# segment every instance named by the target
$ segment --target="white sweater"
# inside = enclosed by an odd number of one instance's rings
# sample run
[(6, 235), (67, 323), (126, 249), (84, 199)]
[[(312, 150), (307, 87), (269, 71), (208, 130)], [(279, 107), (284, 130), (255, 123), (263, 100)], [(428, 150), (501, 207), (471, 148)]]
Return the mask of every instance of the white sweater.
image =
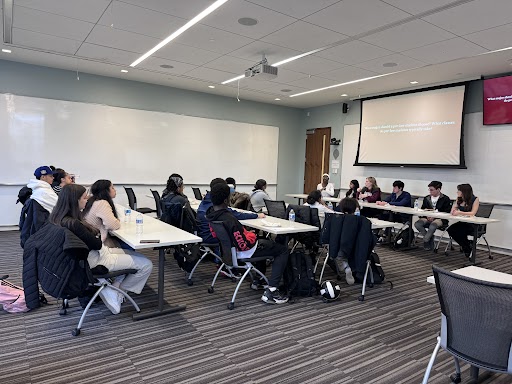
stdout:
[(32, 189), (32, 194), (30, 198), (35, 200), (44, 208), (51, 213), (57, 202), (58, 196), (52, 188), (50, 184), (44, 181), (39, 180), (35, 179), (31, 179), (27, 185), (27, 187)]
[(321, 190), (323, 189), (322, 183), (319, 183), (317, 186), (317, 190), (320, 190), (322, 195), (322, 197), (333, 197), (334, 195), (334, 187), (333, 183), (327, 183), (327, 185), (325, 190)]

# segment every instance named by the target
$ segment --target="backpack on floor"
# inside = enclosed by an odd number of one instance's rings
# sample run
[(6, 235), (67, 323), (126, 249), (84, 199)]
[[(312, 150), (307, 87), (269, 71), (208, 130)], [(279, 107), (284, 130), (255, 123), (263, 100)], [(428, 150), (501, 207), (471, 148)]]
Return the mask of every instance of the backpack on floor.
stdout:
[(200, 244), (187, 244), (185, 245), (179, 245), (174, 248), (174, 257), (178, 264), (179, 268), (188, 273), (190, 273), (200, 257)]
[(370, 256), (370, 271), (373, 275), (373, 279), (375, 284), (379, 284), (384, 282), (385, 276), (385, 274), (381, 265), (379, 257), (375, 251), (372, 251), (371, 255)]
[(23, 288), (17, 286), (7, 281), (6, 281), (3, 276), (0, 280), (0, 306), (2, 306), (4, 310), (10, 313), (26, 312), (30, 310), (26, 305), (24, 292)]
[(412, 228), (407, 225), (406, 226), (402, 227), (398, 233), (393, 240), (392, 247), (393, 245), (393, 249), (397, 250), (410, 247), (410, 241), (415, 239), (414, 238), (414, 232)]
[(303, 250), (296, 250), (289, 255), (288, 262), (283, 278), (289, 296), (312, 296), (317, 294), (319, 287), (313, 272), (314, 268), (311, 257), (305, 254)]

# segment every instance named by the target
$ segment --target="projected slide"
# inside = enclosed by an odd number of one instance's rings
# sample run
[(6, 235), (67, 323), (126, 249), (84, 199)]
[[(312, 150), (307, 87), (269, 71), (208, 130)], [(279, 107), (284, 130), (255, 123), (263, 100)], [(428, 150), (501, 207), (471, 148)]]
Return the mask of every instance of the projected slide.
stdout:
[(505, 76), (507, 77), (502, 77), (484, 80), (484, 88), (483, 113), (484, 125), (508, 124), (512, 123), (512, 76)]
[(457, 86), (366, 100), (363, 100), (359, 149), (355, 165), (413, 165), (426, 166), (430, 165), (445, 166), (463, 166), (461, 142), (463, 106), (465, 86)]

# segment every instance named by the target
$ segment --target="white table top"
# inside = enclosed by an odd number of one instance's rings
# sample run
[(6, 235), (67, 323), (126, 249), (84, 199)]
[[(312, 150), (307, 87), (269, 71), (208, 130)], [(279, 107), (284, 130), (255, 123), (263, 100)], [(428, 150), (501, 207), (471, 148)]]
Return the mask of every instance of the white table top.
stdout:
[[(512, 284), (512, 275), (483, 268), (474, 266), (470, 266), (463, 268), (451, 271), (452, 272), (463, 276), (489, 282), (507, 284)], [(427, 282), (431, 284), (435, 284), (435, 280), (433, 275), (428, 277), (427, 278)]]
[(372, 225), (372, 229), (380, 229), (392, 227), (398, 228), (396, 229), (402, 228), (403, 224), (395, 222), (393, 222), (382, 220), (375, 218), (367, 218), (371, 221)]
[[(249, 227), (261, 230), (273, 234), (286, 234), (308, 232), (318, 231), (320, 229), (318, 227), (290, 221), (274, 217), (268, 216), (263, 219), (258, 218), (256, 219), (240, 220), (241, 224)], [(265, 222), (276, 223), (280, 224), (280, 227), (266, 226), (264, 224)]]
[[(136, 235), (136, 220), (137, 212), (132, 211), (130, 223), (124, 223), (124, 207), (116, 204), (116, 207), (121, 224), (121, 228), (110, 233), (122, 240), (134, 249), (139, 249), (159, 247), (202, 242), (202, 238), (187, 232), (147, 215), (143, 215), (144, 222), (143, 227), (143, 235)], [(160, 243), (145, 243), (141, 244), (139, 240), (160, 240)]]

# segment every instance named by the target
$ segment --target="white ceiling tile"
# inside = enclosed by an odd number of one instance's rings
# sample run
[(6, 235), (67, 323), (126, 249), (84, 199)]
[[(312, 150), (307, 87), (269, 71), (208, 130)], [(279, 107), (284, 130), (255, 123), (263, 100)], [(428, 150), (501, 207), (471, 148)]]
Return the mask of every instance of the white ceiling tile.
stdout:
[(236, 73), (231, 73), (212, 69), (204, 67), (198, 67), (192, 70), (185, 73), (185, 76), (203, 80), (210, 82), (213, 84), (218, 84), (227, 79), (236, 76)]
[(164, 58), (196, 65), (198, 66), (203, 65), (207, 63), (220, 57), (221, 55), (217, 53), (184, 45), (178, 43), (172, 42), (155, 53), (153, 56)]
[[(189, 71), (197, 67), (190, 64), (169, 60), (156, 57), (149, 57), (138, 65), (137, 65), (136, 69), (146, 69), (163, 73), (171, 75), (180, 75)], [(161, 65), (170, 65), (174, 68), (162, 68)]]
[(87, 38), (86, 42), (94, 44), (101, 45), (108, 47), (116, 48), (132, 52), (145, 53), (161, 41), (159, 39), (121, 30), (100, 25), (96, 25)]
[(13, 26), (18, 28), (50, 35), (63, 37), (76, 40), (83, 41), (94, 26), (94, 24), (87, 22), (36, 10), (15, 5), (13, 12)]
[(287, 1), (265, 0), (247, 0), (250, 2), (285, 14), (296, 18), (301, 19), (333, 4), (340, 0), (297, 0)]
[(424, 20), (459, 35), (463, 35), (482, 30), (505, 24), (510, 23), (512, 18), (512, 1), (508, 0), (475, 0), (444, 11), (425, 17)]
[(234, 73), (243, 74), (246, 69), (254, 65), (253, 61), (242, 59), (235, 57), (224, 55), (204, 65), (206, 67), (213, 69), (230, 72)]
[[(379, 58), (358, 64), (357, 67), (381, 74), (396, 72), (405, 70), (409, 70), (414, 68), (418, 68), (427, 65), (422, 62), (400, 54), (394, 54), (389, 56)], [(396, 63), (397, 65), (393, 67), (386, 67), (382, 65), (389, 63)]]
[[(201, 23), (254, 39), (258, 39), (264, 36), (280, 29), (296, 21), (296, 19), (248, 2), (241, 0), (233, 0), (228, 2), (201, 21)], [(239, 24), (238, 21), (241, 18), (251, 18), (255, 19), (259, 22), (253, 26), (247, 26)]]
[(141, 7), (119, 1), (115, 1), (103, 15), (97, 24), (110, 27), (112, 24), (114, 29), (124, 30), (156, 38), (162, 40), (186, 23), (184, 19), (158, 12)]
[(388, 55), (392, 54), (394, 52), (357, 40), (349, 42), (317, 53), (314, 55), (337, 61), (341, 63), (350, 65)]
[(408, 17), (410, 17), (410, 15), (379, 0), (344, 0), (305, 18), (305, 21), (339, 32), (346, 35), (353, 36), (372, 30)]
[(113, 48), (97, 45), (86, 43), (84, 43), (80, 48), (76, 54), (77, 56), (94, 59), (110, 63), (114, 63), (124, 65), (122, 66), (127, 66), (139, 57), (140, 55), (137, 53), (130, 52)]
[(308, 51), (316, 49), (336, 42), (348, 38), (348, 36), (308, 23), (302, 21), (298, 21), (288, 26), (263, 38), (260, 40), (285, 47), (302, 51)]
[(464, 39), (468, 40), (477, 44), (490, 50), (495, 50), (510, 47), (512, 46), (512, 23), (501, 26), (481, 31), (471, 34), (465, 35)]
[(41, 33), (38, 33), (16, 28), (13, 28), (13, 44), (25, 47), (35, 48), (47, 51), (57, 52), (74, 55), (80, 46), (81, 42), (74, 40), (54, 36)]
[(295, 71), (304, 73), (310, 75), (314, 75), (322, 73), (327, 72), (343, 67), (344, 65), (337, 62), (325, 59), (310, 55), (299, 59), (285, 64), (281, 67)]
[[(289, 95), (300, 92), (306, 91), (307, 89), (293, 85), (288, 84), (284, 84), (267, 81), (260, 81), (255, 78), (251, 78), (247, 79), (243, 79), (240, 84), (244, 89), (260, 90), (282, 96), (282, 98), (288, 97)], [(291, 91), (288, 92), (282, 92), (283, 89)]]
[(219, 29), (200, 24), (197, 24), (177, 38), (176, 42), (195, 47), (221, 53), (228, 53), (256, 41), (252, 39)]
[(271, 80), (271, 82), (283, 83), (283, 84), (291, 82), (308, 76), (307, 74), (290, 70), (290, 69), (285, 68), (285, 64), (284, 66), (278, 68), (278, 75), (276, 79), (275, 80)]
[(322, 88), (336, 84), (334, 81), (316, 76), (310, 76), (312, 77), (308, 77), (297, 80), (289, 83), (290, 85), (299, 87), (311, 90), (312, 89)]
[(457, 1), (451, 0), (396, 0), (384, 0), (385, 2), (398, 8), (404, 11), (415, 15), (424, 12), (456, 2)]
[(426, 46), (402, 52), (403, 54), (421, 61), (432, 64), (440, 63), (457, 59), (474, 56), (488, 51), (487, 50), (479, 46), (461, 38), (453, 39), (436, 43)]
[(261, 41), (254, 41), (256, 42), (247, 45), (237, 50), (230, 53), (230, 56), (233, 56), (252, 61), (253, 64), (260, 61), (263, 54), (265, 55), (270, 64), (275, 63), (284, 59), (294, 56), (298, 55), (302, 52), (278, 46), (268, 43)]
[(89, 0), (85, 1), (79, 0), (15, 0), (16, 5), (58, 15), (64, 16), (80, 20), (96, 23), (110, 3), (110, 0)]
[(351, 66), (347, 66), (333, 71), (321, 74), (320, 76), (334, 81), (336, 83), (342, 83), (360, 79), (375, 76), (379, 74), (377, 73), (363, 69)]
[[(145, 7), (145, 8), (187, 19), (191, 19), (201, 12), (214, 2), (211, 0), (199, 0), (187, 1), (179, 0), (175, 1), (165, 0), (122, 0), (123, 2)], [(222, 6), (224, 7), (229, 6), (229, 2)]]
[(392, 51), (399, 52), (415, 48), (456, 37), (455, 35), (442, 29), (420, 20), (415, 20), (360, 39), (367, 42)]

